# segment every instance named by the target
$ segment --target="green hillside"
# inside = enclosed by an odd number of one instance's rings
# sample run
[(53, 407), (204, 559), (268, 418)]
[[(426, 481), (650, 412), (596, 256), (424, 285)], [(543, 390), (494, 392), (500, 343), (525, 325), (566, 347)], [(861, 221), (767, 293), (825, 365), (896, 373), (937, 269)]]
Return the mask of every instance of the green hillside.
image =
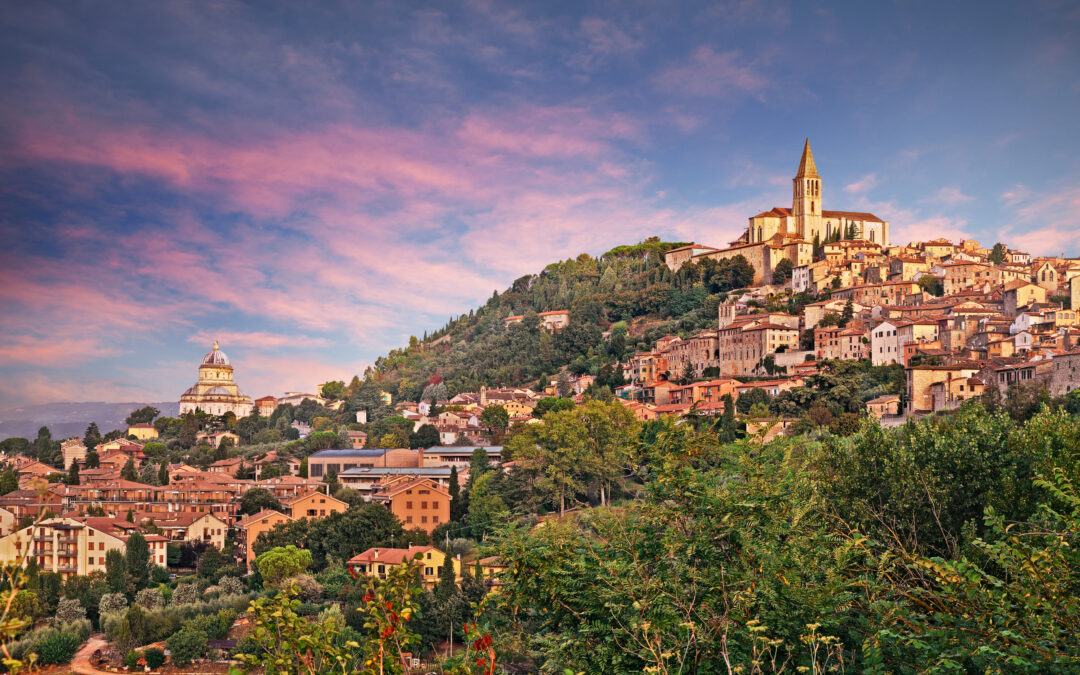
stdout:
[[(729, 262), (685, 266), (676, 275), (663, 264), (663, 252), (686, 244), (651, 238), (635, 245), (619, 246), (596, 258), (587, 254), (549, 265), (540, 273), (521, 277), (503, 292), (494, 294), (482, 307), (454, 319), (432, 334), (410, 339), (410, 345), (378, 359), (365, 378), (376, 381), (381, 389), (393, 393), (396, 400), (418, 400), (425, 384), (436, 374), (446, 381), (450, 395), (487, 386), (533, 385), (567, 365), (575, 372), (597, 374), (599, 386), (611, 385), (618, 376), (611, 366), (631, 350), (650, 347), (656, 338), (666, 333), (687, 334), (715, 324), (717, 305), (729, 290), (747, 285), (752, 279), (752, 269), (741, 257)], [(553, 335), (541, 330), (538, 312), (567, 308), (572, 316), (570, 326)], [(521, 314), (525, 317), (522, 323), (504, 326), (504, 317)]]

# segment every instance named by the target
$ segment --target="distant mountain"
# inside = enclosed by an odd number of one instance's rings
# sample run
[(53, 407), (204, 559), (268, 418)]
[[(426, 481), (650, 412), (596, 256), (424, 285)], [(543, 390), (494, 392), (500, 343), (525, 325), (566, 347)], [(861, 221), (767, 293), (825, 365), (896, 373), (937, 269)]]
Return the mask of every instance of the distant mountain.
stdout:
[(26, 406), (0, 410), (0, 439), (11, 437), (24, 437), (33, 440), (41, 426), (47, 426), (56, 440), (75, 436), (82, 436), (90, 422), (96, 422), (102, 433), (123, 427), (125, 418), (135, 409), (150, 405), (159, 409), (164, 416), (177, 416), (179, 403), (173, 402), (123, 402), (117, 403), (95, 402), (65, 402)]

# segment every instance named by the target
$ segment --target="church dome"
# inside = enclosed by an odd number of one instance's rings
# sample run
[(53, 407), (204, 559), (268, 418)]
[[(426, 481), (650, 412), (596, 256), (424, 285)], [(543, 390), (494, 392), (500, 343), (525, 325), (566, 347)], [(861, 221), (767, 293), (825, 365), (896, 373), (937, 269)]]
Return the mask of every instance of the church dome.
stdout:
[(220, 350), (217, 342), (215, 340), (212, 351), (205, 355), (202, 361), (202, 365), (223, 366), (231, 366), (230, 360), (224, 352)]
[(205, 392), (204, 395), (209, 396), (227, 396), (231, 395), (229, 391), (222, 387), (213, 387)]

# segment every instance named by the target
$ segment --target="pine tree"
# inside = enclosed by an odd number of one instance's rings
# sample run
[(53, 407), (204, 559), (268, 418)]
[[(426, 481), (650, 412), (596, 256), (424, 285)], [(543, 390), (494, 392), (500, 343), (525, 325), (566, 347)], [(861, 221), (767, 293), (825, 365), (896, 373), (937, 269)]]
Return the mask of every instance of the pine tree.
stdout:
[(93, 449), (102, 442), (102, 437), (96, 422), (91, 422), (87, 428), (84, 437), (83, 442), (87, 449), (89, 450)]
[(160, 485), (164, 486), (169, 484), (169, 476), (166, 463), (162, 462), (159, 469), (158, 474), (158, 481)]
[(458, 474), (456, 466), (452, 466), (449, 481), (450, 507), (450, 520), (453, 522), (460, 522), (464, 514)]
[(124, 465), (121, 471), (121, 477), (126, 480), (132, 481), (136, 481), (138, 478), (133, 458), (129, 457), (127, 461)]
[(178, 433), (178, 440), (181, 446), (185, 448), (191, 448), (196, 445), (199, 426), (194, 414), (190, 411), (185, 417)]
[(444, 557), (444, 562), (439, 571), (439, 579), (435, 591), (435, 596), (437, 604), (441, 607), (446, 605), (453, 597), (459, 591), (455, 580), (454, 559), (448, 552)]
[(69, 468), (67, 480), (67, 485), (80, 485), (79, 468), (77, 460), (73, 458)]
[(90, 450), (87, 454), (85, 460), (85, 468), (90, 469), (95, 469), (100, 467), (100, 458), (98, 452), (95, 450)]
[(841, 317), (840, 327), (845, 327), (849, 321), (853, 318), (854, 313), (853, 300), (850, 297), (845, 304)]

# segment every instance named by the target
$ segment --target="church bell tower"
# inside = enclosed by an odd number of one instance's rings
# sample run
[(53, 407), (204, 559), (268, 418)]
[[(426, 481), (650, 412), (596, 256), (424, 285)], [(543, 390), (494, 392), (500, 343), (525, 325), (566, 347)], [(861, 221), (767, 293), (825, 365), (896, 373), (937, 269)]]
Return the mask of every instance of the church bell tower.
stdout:
[(806, 140), (797, 173), (793, 181), (793, 204), (792, 213), (794, 217), (796, 233), (803, 239), (810, 242), (814, 241), (815, 236), (819, 236), (821, 240), (825, 240), (825, 234), (822, 230), (821, 181), (816, 169), (808, 139)]

